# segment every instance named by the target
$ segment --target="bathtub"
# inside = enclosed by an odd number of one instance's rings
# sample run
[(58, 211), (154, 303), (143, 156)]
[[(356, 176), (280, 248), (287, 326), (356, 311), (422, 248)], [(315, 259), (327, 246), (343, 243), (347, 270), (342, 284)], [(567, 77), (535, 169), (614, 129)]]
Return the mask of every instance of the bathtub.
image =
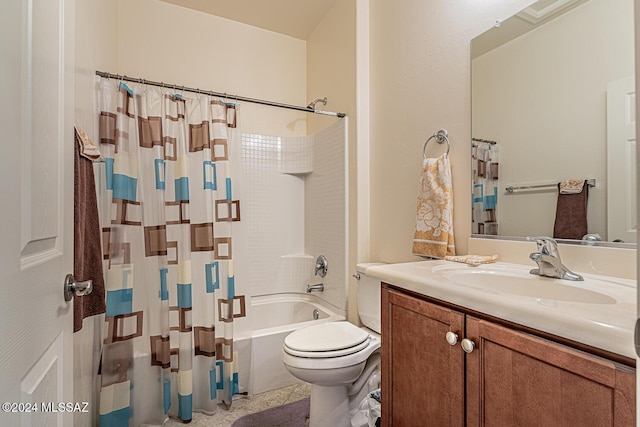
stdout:
[(345, 317), (333, 311), (318, 298), (314, 295), (298, 294), (281, 294), (275, 295), (252, 297), (250, 314), (252, 327), (251, 342), (251, 356), (249, 384), (249, 394), (256, 394), (299, 383), (301, 382), (286, 371), (281, 360), (281, 352), (285, 337), (295, 330), (318, 323), (345, 320)]

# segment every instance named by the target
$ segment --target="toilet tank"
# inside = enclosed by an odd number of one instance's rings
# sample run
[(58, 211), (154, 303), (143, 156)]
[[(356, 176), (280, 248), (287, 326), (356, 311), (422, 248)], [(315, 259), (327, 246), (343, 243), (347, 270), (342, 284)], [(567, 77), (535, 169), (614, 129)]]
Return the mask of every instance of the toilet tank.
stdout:
[(380, 263), (368, 263), (366, 264), (357, 264), (357, 271), (359, 276), (357, 292), (358, 308), (358, 313), (361, 321), (365, 326), (379, 334), (381, 330), (381, 317), (380, 312), (381, 306), (380, 302), (381, 286), (380, 280), (376, 278), (367, 276), (364, 271), (369, 267), (382, 264)]

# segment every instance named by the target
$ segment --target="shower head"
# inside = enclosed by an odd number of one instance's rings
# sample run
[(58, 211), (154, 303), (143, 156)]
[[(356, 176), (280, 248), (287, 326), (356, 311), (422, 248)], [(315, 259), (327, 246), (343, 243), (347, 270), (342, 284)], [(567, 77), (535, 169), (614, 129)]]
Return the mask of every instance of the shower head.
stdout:
[(323, 97), (325, 98), (318, 98), (308, 104), (306, 108), (310, 108), (315, 110), (315, 106), (318, 102), (322, 102), (324, 106), (325, 105), (327, 104), (327, 97)]

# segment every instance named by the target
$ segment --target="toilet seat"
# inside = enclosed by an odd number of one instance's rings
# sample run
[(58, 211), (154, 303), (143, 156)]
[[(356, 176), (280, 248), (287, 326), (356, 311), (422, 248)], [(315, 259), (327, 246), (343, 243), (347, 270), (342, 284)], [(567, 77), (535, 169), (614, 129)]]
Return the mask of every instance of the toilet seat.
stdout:
[(285, 338), (284, 345), (284, 351), (294, 356), (310, 358), (328, 358), (345, 356), (362, 350), (368, 346), (371, 336), (365, 331), (346, 321), (325, 323), (298, 330), (290, 334)]
[[(331, 322), (304, 328), (294, 332), (285, 338), (282, 354), (282, 359), (285, 365), (302, 369), (331, 369), (342, 368), (366, 362), (369, 356), (380, 348), (380, 337), (374, 332), (365, 330), (345, 321)], [(320, 328), (320, 334), (328, 341), (326, 347), (335, 348), (332, 350), (322, 350), (320, 342), (312, 331)], [(289, 347), (289, 344), (298, 348), (312, 347), (320, 350), (312, 351), (297, 350)], [(290, 338), (293, 334), (297, 335), (290, 339)]]
[(292, 349), (286, 346), (286, 343), (283, 348), (285, 352), (291, 355), (299, 357), (314, 358), (329, 358), (340, 357), (355, 353), (364, 349), (369, 345), (369, 336), (367, 339), (360, 344), (339, 350), (329, 351), (301, 351)]

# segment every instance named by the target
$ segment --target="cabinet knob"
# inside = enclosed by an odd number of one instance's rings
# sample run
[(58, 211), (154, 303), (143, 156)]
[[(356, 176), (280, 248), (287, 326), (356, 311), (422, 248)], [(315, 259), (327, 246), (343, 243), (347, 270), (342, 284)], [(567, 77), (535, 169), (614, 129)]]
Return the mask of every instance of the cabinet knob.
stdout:
[(475, 343), (470, 339), (466, 338), (461, 341), (461, 346), (463, 350), (467, 353), (471, 353), (473, 352), (475, 348)]
[(459, 338), (457, 334), (453, 332), (450, 331), (446, 333), (446, 341), (452, 346), (456, 345), (458, 341)]

